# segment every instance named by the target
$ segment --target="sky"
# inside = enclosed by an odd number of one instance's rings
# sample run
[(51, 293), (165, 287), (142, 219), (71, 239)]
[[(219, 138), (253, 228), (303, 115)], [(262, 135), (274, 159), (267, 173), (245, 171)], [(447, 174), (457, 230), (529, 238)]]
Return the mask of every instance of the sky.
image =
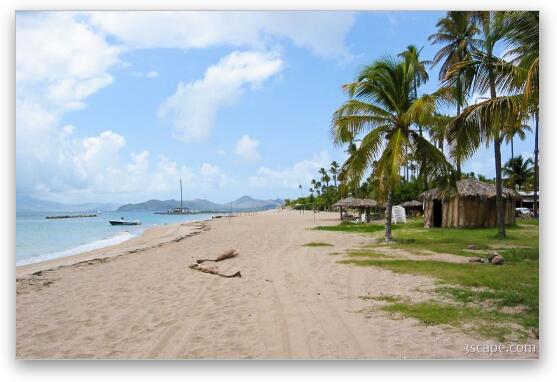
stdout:
[[(16, 193), (59, 202), (139, 202), (153, 198), (179, 198), (178, 180), (182, 178), (185, 199), (204, 198), (223, 203), (247, 195), (262, 199), (295, 197), (301, 195), (297, 185), (302, 183), (305, 194), (320, 167), (329, 168), (332, 160), (342, 163), (347, 158), (343, 147), (333, 147), (330, 134), (331, 115), (347, 98), (341, 88), (342, 84), (353, 81), (359, 70), (376, 59), (402, 52), (410, 43), (422, 48), (421, 58), (431, 60), (438, 48), (427, 41), (444, 12), (209, 12), (18, 12), (16, 18)], [(463, 165), (463, 171), (494, 177), (494, 156), (490, 147), (479, 151)], [(529, 133), (525, 141), (515, 140), (514, 153), (531, 157), (534, 137)], [(439, 85), (437, 68), (431, 68), (429, 82), (420, 88), (420, 93), (432, 93)], [(510, 158), (510, 145), (502, 148), (503, 162)]]

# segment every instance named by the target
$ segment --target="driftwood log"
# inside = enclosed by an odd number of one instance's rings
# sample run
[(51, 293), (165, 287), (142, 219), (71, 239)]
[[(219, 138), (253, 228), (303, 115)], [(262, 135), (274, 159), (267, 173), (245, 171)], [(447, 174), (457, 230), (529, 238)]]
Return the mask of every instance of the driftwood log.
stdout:
[(241, 277), (241, 274), (239, 270), (235, 273), (231, 275), (227, 275), (217, 272), (219, 271), (215, 268), (209, 267), (202, 267), (197, 264), (192, 264), (188, 267), (190, 268), (201, 272), (206, 273), (212, 274), (227, 278)]
[(230, 249), (225, 252), (217, 257), (216, 259), (206, 259), (196, 260), (197, 264), (202, 264), (203, 262), (207, 262), (211, 261), (214, 262), (218, 262), (238, 256), (239, 254), (236, 250), (232, 249)]

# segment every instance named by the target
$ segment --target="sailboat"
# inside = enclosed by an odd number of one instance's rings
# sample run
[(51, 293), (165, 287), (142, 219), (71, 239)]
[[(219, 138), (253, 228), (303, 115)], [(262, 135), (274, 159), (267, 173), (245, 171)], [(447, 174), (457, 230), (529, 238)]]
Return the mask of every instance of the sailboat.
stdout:
[(195, 213), (187, 207), (183, 207), (182, 192), (182, 183), (181, 178), (179, 182), (180, 186), (180, 207), (178, 208), (173, 208), (166, 211), (160, 212), (155, 212), (155, 214), (168, 215), (179, 215)]

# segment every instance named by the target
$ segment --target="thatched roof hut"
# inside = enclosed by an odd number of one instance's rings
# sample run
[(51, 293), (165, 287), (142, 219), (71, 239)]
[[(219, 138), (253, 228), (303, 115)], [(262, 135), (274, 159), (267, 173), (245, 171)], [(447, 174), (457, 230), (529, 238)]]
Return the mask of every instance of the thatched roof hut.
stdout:
[[(496, 227), (496, 207), (495, 203), (496, 191), (495, 185), (482, 182), (472, 178), (459, 180), (456, 184), (456, 189), (448, 192), (440, 189), (431, 189), (421, 194), (419, 198), (424, 202), (424, 222), (426, 227)], [(503, 198), (505, 217), (505, 224), (514, 224), (515, 220), (514, 200), (516, 196), (514, 191), (503, 188)]]

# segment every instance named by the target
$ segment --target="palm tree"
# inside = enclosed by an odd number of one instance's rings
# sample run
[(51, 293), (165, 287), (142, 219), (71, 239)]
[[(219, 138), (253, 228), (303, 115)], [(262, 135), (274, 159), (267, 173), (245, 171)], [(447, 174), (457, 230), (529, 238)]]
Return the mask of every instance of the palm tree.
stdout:
[[(430, 65), (432, 61), (420, 61), (420, 54), (423, 48), (418, 50), (416, 46), (412, 45), (408, 45), (406, 50), (398, 54), (398, 57), (403, 58), (404, 62), (406, 63), (408, 72), (412, 82), (413, 98), (418, 99), (418, 87), (429, 80), (429, 76), (425, 65)], [(406, 181), (408, 177), (408, 164), (405, 160), (406, 170)], [(427, 189), (427, 181), (424, 176), (424, 189)], [(422, 135), (422, 125), (418, 125), (420, 135)], [(406, 147), (404, 151), (408, 152), (408, 147)]]
[[(432, 67), (442, 62), (438, 77), (442, 81), (446, 80), (450, 69), (456, 64), (461, 63), (468, 57), (471, 50), (476, 46), (478, 42), (474, 37), (478, 33), (478, 29), (472, 20), (473, 12), (465, 11), (448, 11), (446, 17), (440, 19), (436, 25), (438, 32), (429, 36), (428, 40), (435, 44), (443, 44), (435, 56), (432, 62)], [(461, 108), (465, 105), (471, 82), (467, 72), (463, 72), (456, 77), (452, 89), (456, 104), (456, 116), (460, 115)], [(456, 160), (457, 178), (460, 178), (461, 170), (461, 162)]]
[(359, 182), (376, 160), (373, 175), (386, 198), (385, 241), (391, 242), (391, 220), (393, 189), (400, 179), (400, 168), (403, 163), (405, 147), (410, 146), (416, 154), (424, 174), (431, 177), (436, 177), (449, 174), (451, 167), (441, 152), (410, 126), (417, 125), (426, 125), (435, 110), (436, 104), (440, 99), (446, 98), (446, 92), (442, 89), (433, 95), (424, 95), (416, 100), (413, 94), (414, 74), (407, 62), (389, 57), (378, 60), (362, 70), (355, 82), (343, 86), (351, 98), (334, 113), (332, 121), (332, 132), (333, 140), (336, 145), (351, 144), (357, 136), (363, 135), (360, 145), (352, 151), (342, 168), (341, 175), (349, 181)]
[(464, 77), (472, 79), (471, 90), (477, 93), (482, 94), (489, 92), (490, 98), (466, 108), (454, 120), (449, 128), (449, 134), (453, 149), (453, 157), (460, 162), (471, 156), (476, 149), (482, 144), (493, 143), (495, 159), (496, 201), (498, 235), (502, 238), (506, 236), (504, 220), (504, 209), (502, 195), (501, 143), (506, 129), (518, 123), (522, 118), (522, 102), (520, 97), (516, 96), (497, 97), (497, 87), (505, 83), (507, 76), (504, 69), (506, 62), (495, 55), (495, 47), (504, 40), (506, 31), (504, 12), (496, 11), (475, 12), (474, 18), (478, 21), (480, 32), (479, 40), (480, 45), (474, 46), (465, 60), (452, 65), (447, 74), (446, 82), (452, 87), (458, 79)]
[(319, 173), (321, 176), (321, 180), (325, 185), (328, 189), (329, 185), (330, 177), (329, 177), (325, 168), (320, 168)]
[(517, 120), (514, 125), (507, 127), (503, 133), (505, 143), (510, 144), (511, 148), (511, 158), (514, 158), (514, 136), (518, 136), (520, 140), (525, 140), (526, 136), (526, 132), (532, 132), (531, 128), (527, 125), (522, 124), (520, 120)]
[(508, 160), (502, 170), (503, 174), (508, 178), (509, 185), (514, 188), (518, 188), (519, 192), (532, 178), (533, 172), (532, 165), (533, 163), (531, 159), (524, 160), (524, 159), (520, 154), (518, 157), (514, 157)]
[(334, 162), (331, 162), (331, 166), (329, 170), (332, 176), (335, 189), (338, 191), (337, 182), (337, 178), (339, 171), (339, 165), (336, 161), (332, 161)]
[(535, 126), (534, 159), (534, 213), (537, 217), (537, 196), (539, 189), (539, 169), (538, 162), (539, 148), (538, 144), (539, 116), (539, 11), (510, 11), (506, 13), (508, 24), (508, 32), (506, 37), (513, 49), (509, 50), (508, 55), (514, 58), (513, 62), (516, 66), (516, 70), (513, 71), (514, 82), (518, 84), (518, 88), (522, 90), (524, 97), (525, 106), (530, 114), (534, 116)]

